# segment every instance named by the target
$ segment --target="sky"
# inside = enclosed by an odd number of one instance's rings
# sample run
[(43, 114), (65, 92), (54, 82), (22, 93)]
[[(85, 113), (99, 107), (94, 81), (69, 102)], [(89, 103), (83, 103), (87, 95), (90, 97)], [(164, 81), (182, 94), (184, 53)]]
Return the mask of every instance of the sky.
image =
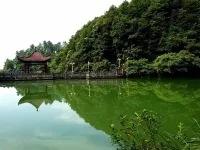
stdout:
[(98, 16), (102, 15), (109, 9), (111, 5), (119, 6), (124, 0), (0, 0), (0, 64), (0, 69), (3, 69), (3, 66), (6, 59), (12, 59), (15, 57), (16, 51), (29, 48), (31, 44), (37, 45), (45, 40), (53, 42), (54, 44), (58, 42), (68, 41), (70, 37), (76, 33), (84, 24)]

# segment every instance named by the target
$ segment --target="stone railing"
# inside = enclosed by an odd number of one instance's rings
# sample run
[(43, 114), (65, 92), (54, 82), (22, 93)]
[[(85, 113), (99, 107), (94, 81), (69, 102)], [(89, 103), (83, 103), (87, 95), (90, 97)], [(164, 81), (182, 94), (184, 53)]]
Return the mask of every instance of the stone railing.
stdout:
[(59, 73), (33, 73), (15, 72), (0, 72), (0, 79), (1, 81), (6, 80), (45, 80), (62, 79), (84, 79), (88, 78), (95, 79), (99, 79), (114, 78), (123, 77), (123, 75), (122, 74), (118, 74), (116, 71), (112, 71), (112, 72), (77, 72), (71, 73), (73, 72)]
[(37, 80), (42, 79), (40, 80), (45, 79), (43, 80), (47, 79), (45, 80), (49, 79), (53, 79), (53, 75), (50, 73), (44, 74), (46, 73), (27, 73), (27, 74), (20, 72), (1, 72), (0, 75), (0, 80)]

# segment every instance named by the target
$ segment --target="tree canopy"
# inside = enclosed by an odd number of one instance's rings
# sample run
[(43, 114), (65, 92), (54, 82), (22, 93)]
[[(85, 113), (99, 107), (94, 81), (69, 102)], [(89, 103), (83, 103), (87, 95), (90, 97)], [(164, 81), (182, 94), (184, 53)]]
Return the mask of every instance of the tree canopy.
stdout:
[[(79, 70), (90, 60), (94, 65), (93, 69), (100, 68), (109, 70), (109, 67), (101, 67), (103, 64), (108, 65), (117, 64), (117, 59), (120, 58), (123, 64), (129, 59), (128, 66), (130, 74), (145, 73), (150, 74), (155, 72), (160, 73), (175, 73), (179, 72), (183, 73), (199, 71), (200, 41), (200, 1), (198, 0), (133, 0), (130, 2), (124, 1), (119, 7), (111, 6), (109, 10), (105, 14), (90, 21), (79, 30), (77, 31), (75, 35), (71, 37), (68, 44), (57, 54), (55, 59), (51, 63), (52, 71), (61, 71), (61, 69), (66, 71), (70, 69), (69, 62), (75, 62), (75, 70)], [(139, 67), (136, 66), (141, 63), (144, 64)], [(102, 63), (104, 62), (110, 62), (108, 63)]]
[[(130, 2), (124, 1), (119, 7), (111, 6), (105, 14), (90, 21), (86, 24), (72, 36), (66, 44), (62, 46), (46, 42), (39, 44), (38, 49), (45, 55), (54, 54), (54, 58), (50, 64), (51, 71), (56, 72), (65, 72), (71, 69), (70, 63), (75, 63), (74, 67), (74, 71), (84, 71), (88, 61), (91, 62), (91, 69), (96, 71), (101, 70), (109, 70), (114, 67), (118, 66), (118, 58), (121, 58), (121, 66), (126, 63), (125, 67), (128, 69), (129, 73), (139, 75), (156, 73), (161, 74), (181, 74), (192, 74), (200, 72), (199, 60), (200, 52), (200, 4), (200, 0), (131, 0)], [(31, 51), (33, 46), (32, 46), (24, 52), (27, 54)], [(21, 54), (20, 50), (17, 54)], [(138, 67), (139, 64), (144, 64)]]

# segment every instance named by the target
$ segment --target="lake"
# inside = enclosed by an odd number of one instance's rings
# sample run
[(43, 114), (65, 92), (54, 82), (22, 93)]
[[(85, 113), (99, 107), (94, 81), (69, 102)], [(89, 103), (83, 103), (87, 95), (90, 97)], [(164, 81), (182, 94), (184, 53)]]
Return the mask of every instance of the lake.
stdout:
[(169, 132), (174, 133), (178, 130), (177, 126), (181, 122), (186, 125), (190, 125), (194, 123), (193, 117), (200, 122), (200, 80), (196, 79), (163, 79), (130, 79), (108, 80), (72, 80), (36, 81), (0, 82), (0, 150), (64, 150), (68, 149), (77, 150), (113, 150), (115, 149), (110, 142), (109, 136), (111, 124), (119, 124), (119, 119), (120, 115), (130, 115), (136, 112), (140, 112), (144, 109), (151, 110), (163, 116), (161, 128)]

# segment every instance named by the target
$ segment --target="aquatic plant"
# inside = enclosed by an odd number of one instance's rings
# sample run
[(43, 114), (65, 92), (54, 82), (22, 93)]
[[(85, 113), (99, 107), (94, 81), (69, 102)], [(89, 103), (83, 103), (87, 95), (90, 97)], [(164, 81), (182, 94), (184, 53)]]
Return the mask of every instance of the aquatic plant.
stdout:
[(165, 130), (161, 128), (161, 123), (162, 117), (156, 113), (147, 110), (143, 110), (142, 113), (138, 114), (139, 113), (134, 113), (130, 118), (125, 115), (126, 116), (121, 116), (120, 121), (120, 126), (115, 126), (113, 123), (111, 126), (111, 135), (110, 137), (112, 142), (117, 148), (117, 150), (177, 150), (196, 149), (200, 148), (200, 126), (196, 120), (194, 118), (194, 124), (188, 127), (184, 127), (184, 126), (181, 122), (178, 126), (178, 130), (176, 134), (169, 133), (165, 131)]

